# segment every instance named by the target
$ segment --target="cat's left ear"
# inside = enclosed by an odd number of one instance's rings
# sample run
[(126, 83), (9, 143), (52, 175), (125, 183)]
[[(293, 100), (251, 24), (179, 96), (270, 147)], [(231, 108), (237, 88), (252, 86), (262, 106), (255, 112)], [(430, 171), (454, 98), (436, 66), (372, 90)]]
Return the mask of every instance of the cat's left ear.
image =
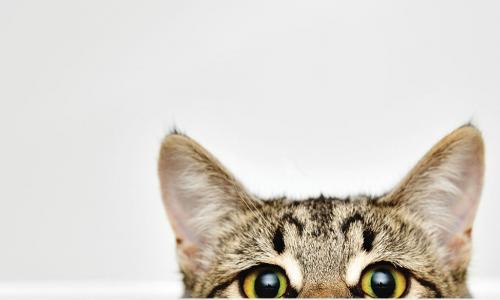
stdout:
[(432, 148), (417, 164), (406, 177), (394, 190), (381, 200), (387, 203), (405, 211), (420, 222), (422, 226), (437, 237), (439, 245), (442, 249), (445, 264), (457, 267), (468, 261), (472, 228), (482, 189), (484, 169), (484, 146), (481, 134), (476, 128), (470, 125), (466, 125), (454, 131), (445, 137)]
[(235, 178), (214, 156), (193, 140), (185, 135), (174, 133), (166, 137), (161, 148), (158, 167), (162, 196), (169, 220), (174, 230), (177, 241), (178, 259), (182, 270), (187, 273), (202, 272), (210, 262), (212, 252), (219, 236), (228, 230), (232, 219), (237, 217), (239, 212), (254, 208), (260, 203), (249, 194)]

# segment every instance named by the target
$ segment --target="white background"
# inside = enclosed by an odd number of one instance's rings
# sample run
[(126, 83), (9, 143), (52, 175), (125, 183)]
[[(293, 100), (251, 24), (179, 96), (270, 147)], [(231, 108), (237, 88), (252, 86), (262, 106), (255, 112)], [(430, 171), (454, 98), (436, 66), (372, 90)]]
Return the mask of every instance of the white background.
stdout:
[(0, 14), (0, 294), (84, 293), (137, 295), (141, 298), (178, 292), (173, 237), (163, 212), (156, 175), (156, 161), (160, 141), (174, 124), (214, 152), (252, 191), (264, 196), (283, 194), (306, 196), (321, 192), (340, 196), (359, 192), (380, 193), (390, 188), (444, 134), (472, 119), (483, 131), (487, 149), (487, 170), (484, 191), (475, 229), (475, 251), (470, 274), (476, 294), (485, 295), (496, 289), (490, 283), (498, 279), (500, 240), (498, 236), (500, 153), (500, 1), (339, 2), (295, 1), (210, 2), (170, 1), (1, 1)]

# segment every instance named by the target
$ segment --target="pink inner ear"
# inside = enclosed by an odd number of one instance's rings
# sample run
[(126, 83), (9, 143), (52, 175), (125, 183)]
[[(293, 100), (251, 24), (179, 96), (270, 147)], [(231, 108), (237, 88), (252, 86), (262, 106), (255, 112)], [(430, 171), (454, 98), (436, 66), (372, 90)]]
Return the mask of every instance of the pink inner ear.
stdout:
[(174, 188), (176, 182), (172, 176), (168, 176), (170, 184), (166, 184), (163, 191), (164, 195), (165, 203), (170, 222), (174, 230), (176, 237), (184, 244), (198, 245), (201, 241), (198, 235), (190, 222), (193, 216), (189, 213), (197, 209), (194, 207), (186, 207), (188, 203), (192, 201), (192, 199), (184, 199), (185, 196), (179, 195), (179, 191)]
[(469, 255), (470, 247), (470, 236), (464, 235), (455, 235), (448, 241), (447, 245), (448, 253), (447, 260), (447, 264), (452, 266), (457, 267), (461, 264), (468, 259)]
[(464, 170), (461, 175), (461, 180), (456, 184), (461, 192), (462, 190), (462, 196), (458, 199), (452, 202), (452, 206), (451, 210), (456, 219), (456, 227), (452, 228), (452, 233), (460, 235), (470, 234), (470, 235), (480, 198), (482, 186), (483, 172), (481, 162), (478, 162), (476, 157), (473, 157), (464, 162)]
[(449, 179), (456, 186), (459, 193), (456, 197), (451, 197), (448, 200), (448, 208), (451, 214), (452, 222), (446, 231), (442, 232), (442, 244), (446, 252), (445, 259), (445, 263), (453, 268), (459, 268), (468, 262), (470, 253), (472, 228), (479, 202), (481, 193), (483, 178), (483, 170), (484, 172), (482, 150), (473, 145), (473, 147), (466, 149), (467, 151), (455, 154), (462, 158), (457, 165), (451, 165), (456, 168), (460, 168), (459, 177), (454, 179)]
[[(193, 241), (197, 240), (195, 236), (183, 222), (187, 222), (188, 218), (187, 214), (180, 208), (178, 203), (174, 201), (170, 202), (167, 202), (168, 207), (169, 206), (167, 211), (169, 216), (170, 221), (173, 228), (176, 236), (182, 241)], [(171, 197), (168, 198), (172, 199)]]
[(181, 264), (184, 271), (194, 272), (203, 270), (203, 265), (199, 263), (199, 258), (198, 256), (199, 252), (199, 247), (189, 242), (180, 241), (180, 244), (177, 244), (177, 248), (179, 257), (179, 263)]

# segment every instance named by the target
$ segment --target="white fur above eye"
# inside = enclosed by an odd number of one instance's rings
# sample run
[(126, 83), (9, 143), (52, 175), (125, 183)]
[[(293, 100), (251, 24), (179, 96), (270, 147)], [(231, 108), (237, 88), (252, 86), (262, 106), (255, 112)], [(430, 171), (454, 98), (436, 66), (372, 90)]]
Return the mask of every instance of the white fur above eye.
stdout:
[(352, 258), (347, 265), (346, 279), (346, 283), (350, 286), (356, 286), (358, 283), (362, 272), (368, 265), (372, 263), (374, 259), (373, 255), (367, 254), (364, 250)]
[(301, 268), (297, 260), (289, 252), (285, 252), (273, 258), (269, 263), (279, 266), (285, 270), (291, 285), (294, 289), (299, 290), (303, 287), (303, 276)]

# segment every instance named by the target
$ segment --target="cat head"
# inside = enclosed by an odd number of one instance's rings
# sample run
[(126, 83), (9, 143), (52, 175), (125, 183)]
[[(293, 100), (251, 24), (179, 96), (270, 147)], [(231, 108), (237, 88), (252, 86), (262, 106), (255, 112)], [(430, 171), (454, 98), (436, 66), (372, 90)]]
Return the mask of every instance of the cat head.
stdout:
[(159, 174), (163, 199), (169, 219), (176, 236), (178, 260), (184, 279), (186, 296), (201, 297), (459, 297), (468, 295), (466, 277), (470, 254), (472, 228), (481, 193), (484, 169), (484, 147), (480, 132), (468, 124), (456, 130), (444, 138), (429, 151), (397, 186), (387, 193), (378, 197), (358, 195), (343, 199), (322, 196), (308, 199), (262, 199), (251, 193), (213, 156), (189, 137), (176, 133), (167, 136), (162, 144), (159, 161)]

